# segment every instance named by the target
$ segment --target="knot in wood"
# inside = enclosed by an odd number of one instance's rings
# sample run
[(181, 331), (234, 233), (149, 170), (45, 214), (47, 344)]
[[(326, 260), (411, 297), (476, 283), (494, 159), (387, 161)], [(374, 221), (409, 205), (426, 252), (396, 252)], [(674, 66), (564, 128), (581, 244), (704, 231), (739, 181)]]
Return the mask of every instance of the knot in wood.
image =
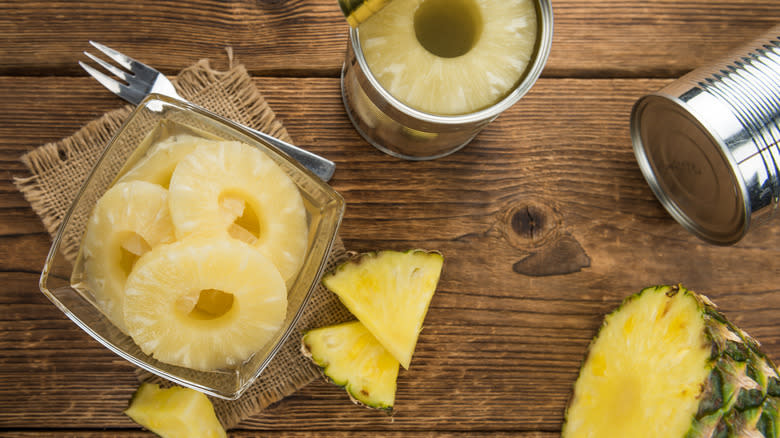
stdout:
[(510, 223), (511, 229), (520, 236), (536, 240), (545, 234), (545, 229), (548, 222), (548, 218), (543, 210), (532, 205), (516, 209), (511, 216)]
[(503, 239), (512, 247), (523, 250), (528, 250), (546, 245), (547, 241), (555, 238), (561, 225), (560, 218), (554, 206), (541, 199), (515, 199), (504, 206), (496, 216), (496, 222), (493, 229), (499, 231)]

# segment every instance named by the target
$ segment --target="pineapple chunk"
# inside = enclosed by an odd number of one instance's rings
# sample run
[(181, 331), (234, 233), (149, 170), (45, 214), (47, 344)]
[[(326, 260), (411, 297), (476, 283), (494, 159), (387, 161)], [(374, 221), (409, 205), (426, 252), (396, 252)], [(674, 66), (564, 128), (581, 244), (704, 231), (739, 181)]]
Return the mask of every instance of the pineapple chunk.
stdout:
[(125, 413), (137, 423), (164, 438), (226, 438), (226, 433), (216, 416), (214, 409), (210, 401), (204, 394), (188, 388), (178, 387), (162, 389), (156, 384), (143, 383), (133, 396), (129, 406)]
[(591, 343), (587, 357), (580, 371), (566, 415), (562, 438), (592, 437), (607, 438), (692, 438), (737, 437), (778, 438), (778, 401), (780, 382), (777, 369), (759, 349), (758, 343), (726, 320), (707, 298), (679, 286), (661, 286), (648, 288), (625, 300), (621, 306), (606, 317), (598, 335)]
[(348, 22), (352, 27), (356, 27), (390, 2), (392, 0), (339, 0), (339, 4), (345, 17), (346, 17)]
[(97, 303), (114, 325), (126, 333), (123, 311), (125, 281), (137, 259), (153, 246), (174, 241), (174, 230), (169, 213), (167, 191), (156, 185), (140, 181), (116, 184), (98, 200), (88, 223), (81, 251), (83, 262), (85, 280)]
[(394, 0), (358, 26), (361, 47), (370, 71), (390, 94), (411, 107), (429, 113), (445, 115), (467, 114), (490, 106), (506, 96), (520, 81), (532, 58), (536, 41), (537, 25), (535, 2), (531, 0)]
[(302, 344), (302, 352), (322, 369), (323, 373), (334, 383), (345, 388), (353, 402), (374, 408), (391, 410), (394, 404), (399, 363), (374, 337), (358, 320), (337, 325), (311, 330), (304, 334)]
[[(285, 280), (291, 282), (302, 265), (308, 243), (308, 225), (302, 197), (295, 183), (272, 159), (256, 148), (237, 142), (218, 142), (205, 147), (200, 147), (180, 161), (173, 173), (169, 189), (170, 208), (177, 238), (181, 239), (190, 236), (202, 237), (223, 236), (239, 237), (267, 256), (279, 270)], [(243, 231), (237, 232), (236, 227), (242, 227)]]
[(404, 368), (408, 369), (426, 313), (438, 283), (444, 259), (440, 253), (420, 250), (412, 250), (407, 252), (385, 251), (363, 254), (356, 258), (341, 265), (323, 278), (322, 283), (330, 290), (335, 293), (350, 311), (400, 363)]
[(279, 331), (285, 319), (287, 304), (287, 291), (283, 280), (277, 269), (266, 257), (245, 243), (226, 237), (222, 239), (202, 239), (192, 238), (157, 247), (139, 259), (125, 286), (125, 299), (124, 318), (130, 335), (143, 352), (165, 363), (206, 371), (237, 366), (268, 344)]

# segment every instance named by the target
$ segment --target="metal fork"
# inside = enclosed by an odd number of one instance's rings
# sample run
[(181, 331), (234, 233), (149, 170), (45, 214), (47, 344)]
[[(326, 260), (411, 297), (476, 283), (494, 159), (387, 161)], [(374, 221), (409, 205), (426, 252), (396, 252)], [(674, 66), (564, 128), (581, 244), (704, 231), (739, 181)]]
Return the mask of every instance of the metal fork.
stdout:
[[(93, 41), (88, 42), (118, 64), (124, 69), (115, 66), (85, 51), (85, 55), (125, 83), (116, 80), (89, 65), (79, 61), (79, 65), (104, 86), (118, 96), (137, 106), (149, 93), (156, 93), (187, 102), (176, 91), (173, 85), (167, 77), (159, 71), (104, 45)], [(330, 180), (335, 170), (335, 164), (331, 161), (295, 146), (255, 129), (241, 125), (244, 128), (289, 155), (326, 182)]]

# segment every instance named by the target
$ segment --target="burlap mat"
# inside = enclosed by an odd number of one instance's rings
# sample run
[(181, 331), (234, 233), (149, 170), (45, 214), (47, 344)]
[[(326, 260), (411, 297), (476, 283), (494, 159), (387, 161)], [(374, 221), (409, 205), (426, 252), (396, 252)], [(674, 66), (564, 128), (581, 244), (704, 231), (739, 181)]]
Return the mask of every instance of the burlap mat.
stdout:
[[(54, 236), (69, 206), (100, 153), (133, 109), (130, 105), (110, 112), (89, 123), (70, 137), (44, 145), (24, 155), (21, 159), (32, 175), (15, 178), (15, 184), (41, 219), (48, 232)], [(319, 371), (299, 352), (302, 331), (350, 319), (349, 314), (333, 294), (318, 285), (292, 336), (255, 383), (238, 401), (213, 400), (218, 417), (226, 428), (231, 428), (244, 419), (300, 389), (319, 375)], [(202, 60), (180, 72), (174, 81), (180, 94), (187, 99), (227, 118), (261, 130), (291, 143), (289, 135), (254, 85), (243, 64), (234, 64), (231, 57), (229, 70), (223, 72), (212, 69), (207, 60)], [(328, 260), (327, 270), (347, 257), (343, 245), (338, 238)], [(152, 379), (151, 375), (138, 371), (139, 379)], [(96, 82), (94, 92), (105, 92)]]

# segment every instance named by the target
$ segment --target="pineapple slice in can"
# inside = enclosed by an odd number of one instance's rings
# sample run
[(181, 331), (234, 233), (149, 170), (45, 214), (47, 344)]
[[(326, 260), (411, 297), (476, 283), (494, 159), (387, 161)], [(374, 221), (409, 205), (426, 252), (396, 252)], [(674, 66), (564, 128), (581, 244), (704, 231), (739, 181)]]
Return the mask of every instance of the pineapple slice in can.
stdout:
[(778, 403), (780, 395), (780, 379), (777, 368), (760, 350), (759, 343), (727, 320), (709, 299), (679, 286), (659, 286), (647, 288), (625, 300), (619, 308), (606, 316), (601, 329), (591, 344), (575, 385), (573, 395), (567, 408), (561, 437), (638, 438), (719, 438), (723, 437), (778, 438)]

